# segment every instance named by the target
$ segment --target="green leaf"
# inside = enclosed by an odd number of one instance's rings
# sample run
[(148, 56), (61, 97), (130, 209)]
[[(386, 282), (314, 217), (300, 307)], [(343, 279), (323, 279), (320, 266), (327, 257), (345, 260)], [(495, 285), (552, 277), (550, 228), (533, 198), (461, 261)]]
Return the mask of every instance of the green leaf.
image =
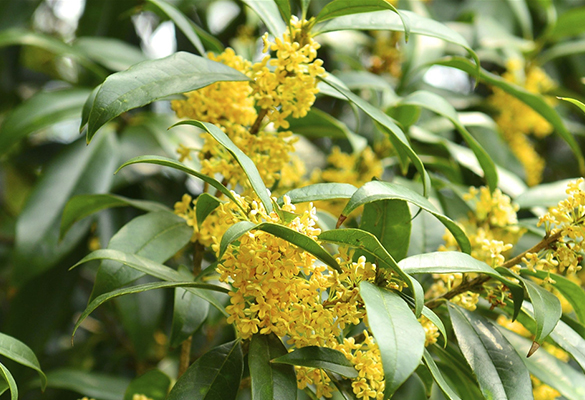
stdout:
[(542, 65), (547, 63), (558, 58), (574, 56), (585, 52), (585, 40), (575, 40), (573, 41), (562, 42), (551, 47), (541, 52), (537, 57), (535, 61), (536, 65)]
[(250, 343), (250, 347), (248, 355), (248, 362), (250, 370), (252, 393), (252, 400), (270, 400), (274, 399), (291, 400), (296, 400), (297, 396), (297, 382), (294, 367), (284, 364), (274, 364), (270, 362), (273, 359), (287, 354), (288, 352), (281, 340), (273, 333), (268, 335), (258, 334), (253, 335)]
[(562, 314), (562, 309), (559, 299), (553, 294), (536, 284), (529, 278), (519, 278), (525, 287), (531, 302), (534, 308), (534, 315), (536, 323), (535, 342), (541, 344), (555, 327), (559, 321)]
[(52, 388), (67, 389), (81, 394), (85, 396), (102, 400), (119, 400), (124, 398), (124, 393), (130, 382), (128, 379), (94, 372), (86, 372), (79, 369), (74, 369), (65, 368), (47, 372), (48, 383), (48, 387)]
[(567, 198), (566, 189), (568, 183), (574, 181), (574, 179), (569, 179), (565, 180), (562, 180), (551, 183), (542, 184), (528, 188), (518, 196), (514, 198), (514, 203), (518, 204), (521, 209), (525, 209), (535, 207), (549, 207), (556, 206), (561, 201)]
[[(184, 278), (181, 273), (164, 265), (154, 262), (151, 260), (134, 254), (126, 253), (121, 251), (108, 249), (103, 249), (92, 252), (81, 260), (70, 269), (72, 269), (84, 263), (95, 260), (111, 260), (122, 263), (144, 273), (165, 281), (172, 282), (182, 282)], [(206, 300), (213, 305), (225, 315), (228, 316), (222, 304), (213, 297), (201, 290), (194, 288), (187, 288), (188, 291)]]
[(526, 269), (521, 269), (521, 275), (533, 276), (542, 279), (549, 277), (555, 282), (551, 284), (563, 295), (564, 298), (571, 304), (578, 319), (581, 323), (585, 323), (585, 291), (576, 283), (568, 279), (561, 275), (540, 270), (533, 271)]
[(83, 37), (77, 38), (73, 44), (73, 47), (86, 55), (90, 59), (100, 64), (113, 71), (120, 71), (125, 70), (133, 65), (148, 59), (141, 49), (121, 40), (113, 38), (93, 36), (95, 37)]
[(126, 166), (134, 164), (143, 163), (153, 164), (165, 166), (173, 168), (193, 176), (197, 177), (216, 189), (240, 207), (246, 215), (247, 213), (229, 190), (222, 184), (213, 178), (210, 177), (190, 168), (183, 164), (175, 160), (165, 157), (153, 155), (146, 156), (139, 156), (127, 161), (119, 167), (116, 173)]
[(279, 9), (275, 0), (264, 0), (260, 1), (256, 0), (243, 0), (243, 3), (252, 9), (260, 18), (268, 30), (274, 37), (281, 38), (286, 30), (286, 25), (281, 16)]
[(238, 391), (243, 371), (243, 355), (239, 339), (224, 344), (213, 349), (197, 359), (177, 381), (166, 400), (186, 400), (184, 399), (196, 400), (235, 399)]
[(484, 172), (484, 175), (488, 185), (492, 191), (497, 187), (498, 181), (498, 176), (494, 162), (489, 155), (476, 139), (473, 137), (461, 122), (454, 107), (442, 97), (434, 93), (421, 90), (413, 93), (401, 100), (401, 104), (405, 104), (419, 106), (430, 110), (449, 119), (463, 138), (475, 155)]
[(529, 8), (526, 0), (508, 0), (507, 2), (517, 19), (521, 29), (523, 37), (526, 39), (533, 39), (532, 31), (533, 29), (532, 25), (532, 21)]
[(567, 324), (562, 321), (559, 321), (555, 328), (550, 334), (550, 338), (554, 340), (558, 345), (560, 347), (571, 355), (577, 362), (580, 365), (581, 369), (585, 371), (585, 340), (574, 330)]
[(82, 132), (87, 125), (89, 118), (90, 113), (97, 94), (101, 88), (101, 85), (97, 85), (91, 92), (85, 101), (82, 108), (81, 117), (81, 121), (79, 131)]
[(390, 269), (399, 275), (408, 286), (412, 292), (415, 302), (415, 313), (417, 317), (421, 314), (424, 304), (424, 292), (419, 282), (403, 271), (392, 257), (382, 245), (375, 236), (368, 232), (358, 229), (338, 229), (323, 232), (319, 236), (319, 240), (351, 246), (366, 252), (375, 258), (381, 267)]
[(336, 18), (348, 15), (365, 13), (377, 11), (391, 10), (398, 15), (402, 23), (405, 34), (405, 40), (408, 41), (410, 32), (410, 27), (408, 18), (404, 16), (390, 3), (384, 0), (361, 0), (358, 2), (351, 0), (335, 0), (325, 5), (316, 17), (314, 23), (317, 23)]
[(1, 355), (29, 368), (33, 369), (38, 372), (41, 380), (41, 385), (43, 390), (47, 387), (47, 378), (41, 368), (37, 358), (33, 351), (24, 343), (6, 334), (0, 333), (0, 353)]
[[(186, 224), (185, 220), (167, 211), (150, 213), (135, 218), (120, 229), (110, 240), (108, 249), (137, 254), (138, 256), (145, 257), (155, 262), (163, 263), (174, 255), (191, 240), (193, 229)], [(98, 270), (93, 289), (91, 299), (99, 295), (127, 285), (145, 274), (128, 267), (123, 264), (111, 261), (102, 261)]]
[(285, 364), (324, 369), (341, 375), (350, 378), (358, 378), (358, 373), (351, 362), (340, 351), (325, 347), (313, 346), (307, 346), (295, 350), (285, 355), (279, 357), (272, 360), (272, 363), (281, 364)]
[[(428, 319), (438, 328), (439, 332), (443, 335), (444, 339), (445, 347), (447, 344), (447, 334), (446, 329), (442, 321), (435, 312), (428, 307), (424, 306), (421, 313), (423, 315)], [(397, 292), (410, 306), (414, 308), (415, 304), (414, 299), (410, 296), (402, 292)]]
[(411, 230), (411, 216), (408, 204), (400, 200), (382, 200), (371, 203), (365, 204), (360, 223), (360, 229), (371, 233), (378, 238), (380, 242), (396, 261), (403, 259), (407, 254), (409, 245)]
[(388, 399), (412, 373), (418, 367), (424, 350), (425, 334), (423, 329), (410, 309), (397, 293), (378, 287), (367, 281), (361, 281), (360, 286), (360, 294), (365, 304), (369, 323), (381, 353), (382, 363), (384, 368), (385, 386), (384, 398)]
[[(558, 113), (545, 101), (542, 95), (534, 94), (519, 86), (511, 83), (500, 77), (481, 68), (479, 75), (479, 79), (487, 84), (500, 88), (509, 94), (515, 97), (536, 111), (552, 125), (573, 151), (577, 159), (581, 173), (585, 175), (585, 163), (581, 148), (572, 135), (567, 129)], [(469, 60), (459, 57), (451, 57), (433, 62), (433, 64), (446, 66), (459, 69), (471, 75), (475, 73), (476, 67)]]
[[(102, 294), (93, 299), (80, 316), (75, 325), (72, 335), (72, 340), (76, 331), (84, 320), (97, 308), (106, 301), (129, 294), (141, 293), (150, 290), (164, 288), (172, 288), (181, 287), (215, 291), (228, 294), (229, 290), (223, 287), (214, 285), (188, 281), (173, 281), (170, 276), (177, 278), (180, 276), (170, 273), (170, 271), (177, 272), (167, 267), (169, 271), (165, 272), (165, 269), (159, 267), (157, 274), (160, 279), (165, 279), (163, 276), (167, 278), (166, 280), (171, 282), (155, 282), (117, 289), (107, 293)], [(99, 250), (98, 251), (112, 252), (115, 250)], [(97, 251), (87, 256), (97, 253)], [(151, 262), (151, 265), (156, 264)], [(81, 260), (80, 263), (85, 261)]]
[(273, 211), (272, 203), (266, 187), (261, 177), (255, 164), (243, 151), (239, 149), (221, 129), (215, 125), (210, 123), (191, 120), (187, 120), (185, 121), (181, 121), (172, 126), (183, 125), (191, 125), (207, 131), (213, 138), (229, 151), (244, 171), (246, 174), (253, 189), (256, 193), (263, 204), (268, 214)]
[(161, 211), (170, 211), (167, 207), (157, 202), (142, 200), (135, 200), (112, 194), (91, 194), (87, 195), (78, 195), (71, 198), (66, 205), (61, 219), (60, 236), (62, 238), (74, 223), (83, 219), (92, 214), (102, 210), (114, 207), (131, 206), (141, 210), (154, 212)]
[(306, 15), (310, 4), (311, 0), (300, 0), (301, 6), (302, 15), (304, 19), (306, 19)]
[(0, 364), (0, 373), (4, 379), (5, 383), (6, 382), (11, 393), (11, 400), (18, 400), (18, 388), (16, 382), (14, 378), (8, 369), (1, 363)]
[[(522, 358), (531, 374), (544, 383), (559, 391), (567, 400), (581, 400), (585, 398), (585, 377), (583, 373), (578, 371), (550, 354), (545, 349), (541, 349), (533, 354), (530, 358)], [(527, 354), (532, 345), (532, 341), (522, 337), (505, 329), (501, 328), (501, 331), (507, 339), (514, 347), (517, 353), (522, 357)]]
[[(355, 186), (347, 183), (318, 183), (299, 188), (290, 190), (284, 196), (288, 196), (293, 204), (314, 201), (340, 199), (350, 199), (357, 189)], [(280, 205), (284, 204), (283, 197), (280, 197), (277, 202)]]
[(327, 32), (343, 30), (387, 30), (405, 32), (405, 25), (401, 18), (407, 20), (411, 33), (438, 38), (445, 41), (459, 45), (466, 49), (474, 59), (477, 66), (479, 66), (479, 60), (477, 56), (463, 37), (458, 33), (444, 25), (432, 19), (423, 17), (413, 12), (409, 11), (401, 10), (399, 15), (392, 11), (378, 11), (344, 16), (332, 19), (315, 25), (313, 32), (315, 36)]
[(79, 118), (81, 114), (82, 107), (86, 99), (90, 95), (90, 90), (74, 88), (47, 92), (39, 92), (13, 109), (8, 113), (0, 126), (0, 156), (8, 151), (13, 145), (26, 136), (30, 134), (47, 128), (59, 122)]
[(441, 371), (428, 351), (425, 349), (423, 354), (423, 358), (424, 362), (431, 374), (433, 378), (440, 388), (446, 397), (450, 400), (462, 400), (457, 394), (450, 386), (445, 379)]
[(372, 202), (382, 200), (396, 199), (409, 202), (419, 207), (435, 216), (452, 233), (463, 252), (470, 253), (471, 248), (469, 240), (462, 229), (453, 221), (438, 211), (431, 202), (417, 193), (403, 186), (387, 182), (377, 181), (372, 181), (365, 184), (355, 192), (343, 211), (342, 216), (349, 216), (350, 213), (360, 206)]
[(387, 134), (393, 145), (397, 150), (406, 154), (413, 163), (416, 168), (422, 176), (424, 192), (426, 195), (430, 188), (430, 180), (422, 162), (418, 156), (411, 147), (404, 133), (394, 122), (391, 118), (380, 110), (353, 93), (332, 80), (331, 78), (325, 79), (321, 78), (325, 83), (340, 93), (350, 101), (361, 109), (380, 125)]
[(245, 81), (249, 79), (240, 72), (221, 63), (213, 61), (186, 52), (179, 52), (165, 58), (145, 61), (135, 65), (127, 70), (110, 75), (102, 84), (93, 102), (88, 121), (87, 142), (89, 143), (99, 128), (112, 119), (129, 110), (140, 107), (170, 95), (183, 93), (199, 89), (219, 81)]
[(176, 8), (164, 1), (154, 0), (146, 0), (153, 5), (169, 17), (193, 45), (202, 56), (206, 56), (206, 52), (200, 39), (197, 35), (194, 28), (194, 23), (187, 18)]
[(480, 388), (486, 398), (491, 399), (523, 400), (532, 398), (532, 387), (528, 371), (519, 355), (515, 353), (513, 347), (493, 324), (479, 314), (470, 312), (452, 303), (448, 303), (452, 323), (461, 351), (477, 377)]
[(579, 7), (570, 9), (559, 16), (554, 27), (548, 36), (550, 39), (557, 40), (569, 36), (576, 36), (584, 32), (585, 32), (585, 28), (582, 23), (585, 19), (585, 7)]
[(166, 397), (172, 380), (164, 373), (158, 369), (154, 369), (147, 372), (131, 381), (125, 393), (123, 400), (132, 400), (135, 394), (143, 395), (152, 400), (164, 400)]
[(82, 240), (91, 222), (85, 221), (73, 227), (63, 239), (59, 242), (59, 228), (62, 211), (69, 198), (77, 194), (106, 192), (110, 187), (117, 158), (117, 143), (112, 131), (104, 135), (92, 146), (87, 147), (82, 139), (69, 145), (43, 169), (43, 174), (30, 195), (16, 223), (16, 232), (15, 255), (12, 282), (15, 286), (21, 286), (30, 279), (53, 267)]
[(215, 210), (218, 206), (224, 202), (216, 197), (208, 193), (202, 193), (197, 197), (197, 201), (195, 210), (198, 229), (200, 229), (201, 225), (210, 213)]
[(585, 113), (585, 104), (575, 99), (569, 98), (557, 97), (560, 99), (571, 103), (575, 105), (582, 111)]
[(225, 232), (220, 244), (220, 259), (231, 243), (238, 239), (244, 234), (252, 230), (260, 230), (281, 238), (312, 254), (318, 259), (337, 271), (341, 272), (340, 266), (334, 258), (322, 247), (313, 239), (305, 235), (285, 226), (268, 222), (257, 224), (247, 221), (242, 221), (233, 225)]
[(290, 19), (291, 21), (291, 9), (289, 0), (274, 0), (286, 25), (287, 24), (288, 26)]

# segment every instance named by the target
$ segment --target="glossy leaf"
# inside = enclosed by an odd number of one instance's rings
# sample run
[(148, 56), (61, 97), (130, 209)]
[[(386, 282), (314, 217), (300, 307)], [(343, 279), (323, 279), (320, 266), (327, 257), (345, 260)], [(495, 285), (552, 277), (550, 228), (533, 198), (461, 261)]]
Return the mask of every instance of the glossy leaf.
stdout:
[(480, 144), (469, 132), (461, 122), (454, 107), (442, 97), (434, 93), (420, 90), (413, 93), (402, 100), (400, 104), (416, 105), (430, 110), (449, 119), (463, 138), (475, 155), (484, 172), (484, 175), (488, 185), (492, 191), (497, 187), (498, 181), (498, 176), (494, 162), (486, 151)]
[[(195, 170), (190, 168), (183, 164), (175, 160), (169, 158), (153, 155), (147, 156), (139, 156), (127, 161), (119, 167), (116, 173), (120, 171), (123, 168), (129, 165), (143, 163), (160, 165), (170, 167), (198, 178), (209, 184), (211, 186), (215, 188), (236, 204), (241, 207), (239, 203), (231, 192), (222, 184), (216, 180)], [(246, 211), (242, 209), (242, 211)]]
[[(502, 78), (483, 69), (480, 69), (479, 79), (487, 84), (497, 87), (520, 100), (533, 109), (549, 122), (570, 147), (575, 155), (577, 159), (581, 173), (585, 175), (585, 163), (582, 151), (575, 139), (565, 126), (561, 118), (557, 113), (544, 99), (541, 95), (534, 94), (519, 86), (511, 83)], [(452, 57), (438, 61), (432, 63), (445, 66), (459, 69), (471, 75), (475, 74), (476, 66), (465, 59), (460, 57)]]
[(514, 348), (491, 322), (476, 313), (470, 312), (452, 303), (448, 303), (450, 316), (460, 349), (477, 378), (481, 390), (486, 398), (517, 400), (523, 400), (532, 398), (532, 387), (529, 374), (521, 357), (514, 352)]
[(39, 92), (10, 111), (0, 125), (0, 156), (7, 152), (13, 145), (23, 138), (30, 134), (40, 130), (45, 129), (59, 122), (67, 120), (79, 118), (81, 114), (82, 107), (90, 92), (89, 90), (76, 88), (45, 92)]
[(101, 88), (101, 85), (98, 85), (91, 91), (89, 95), (86, 99), (83, 105), (81, 115), (81, 121), (79, 131), (82, 132), (87, 125), (89, 118), (90, 113), (93, 107), (94, 102), (98, 92)]
[(446, 397), (450, 400), (461, 400), (457, 393), (452, 389), (443, 376), (441, 371), (428, 351), (425, 349), (423, 356), (423, 360), (428, 369), (440, 388)]
[(266, 211), (269, 213), (273, 211), (272, 203), (267, 189), (254, 162), (241, 150), (234, 144), (231, 140), (220, 128), (215, 125), (210, 123), (191, 120), (181, 121), (172, 126), (183, 125), (191, 125), (197, 127), (206, 131), (225, 148), (227, 149), (244, 171), (246, 174), (252, 187), (262, 202)]
[(75, 40), (73, 47), (86, 55), (90, 59), (113, 71), (120, 71), (125, 70), (133, 65), (148, 59), (141, 49), (118, 39), (105, 37), (80, 37)]
[(372, 181), (365, 184), (355, 192), (341, 214), (347, 216), (358, 207), (374, 201), (396, 199), (406, 201), (417, 206), (430, 213), (440, 220), (453, 235), (457, 241), (462, 251), (466, 253), (470, 253), (470, 245), (469, 240), (462, 229), (453, 221), (438, 211), (432, 203), (417, 193), (403, 186), (392, 183), (379, 181)]
[(288, 352), (281, 340), (273, 333), (268, 335), (256, 334), (251, 339), (248, 357), (248, 362), (250, 370), (252, 394), (252, 400), (270, 400), (274, 399), (293, 400), (297, 399), (297, 382), (294, 368), (291, 365), (271, 363), (271, 360), (287, 354)]
[[(422, 310), (421, 314), (431, 321), (438, 329), (441, 334), (443, 335), (444, 339), (445, 347), (447, 344), (447, 332), (445, 327), (442, 321), (436, 313), (431, 309), (425, 306), (424, 306)], [(410, 296), (409, 296), (402, 292), (397, 292), (410, 306), (414, 308), (415, 304), (414, 299)]]
[(86, 193), (102, 193), (108, 190), (112, 181), (117, 156), (116, 139), (111, 131), (99, 139), (94, 145), (87, 147), (82, 139), (67, 146), (43, 171), (43, 175), (30, 195), (25, 206), (18, 218), (16, 226), (15, 260), (12, 278), (13, 285), (20, 286), (32, 278), (51, 268), (77, 245), (89, 227), (90, 221), (85, 221), (73, 227), (63, 239), (59, 241), (59, 230), (61, 215), (64, 207), (71, 196)]
[(399, 151), (405, 153), (412, 162), (422, 177), (424, 193), (426, 194), (430, 188), (430, 180), (422, 162), (418, 156), (411, 147), (404, 133), (394, 122), (391, 118), (380, 110), (337, 83), (330, 78), (321, 80), (341, 94), (349, 101), (361, 109), (380, 125), (388, 136), (395, 148)]
[(562, 180), (552, 183), (546, 183), (531, 187), (526, 190), (518, 196), (514, 198), (514, 202), (522, 209), (534, 207), (549, 207), (556, 206), (558, 202), (564, 200), (567, 196), (566, 192), (567, 184), (574, 180), (568, 179), (566, 180)]
[[(290, 190), (284, 195), (288, 196), (293, 204), (306, 202), (310, 202), (323, 200), (344, 199), (350, 199), (357, 189), (355, 186), (347, 183), (317, 183), (314, 184)], [(280, 205), (284, 204), (283, 197), (278, 199), (278, 204)]]
[(585, 112), (585, 104), (575, 99), (559, 97), (559, 99), (566, 101), (573, 104), (579, 108), (584, 114)]
[(6, 334), (0, 333), (0, 355), (1, 355), (29, 368), (34, 369), (39, 374), (43, 391), (47, 384), (47, 378), (41, 368), (37, 358), (33, 351), (25, 344), (17, 339)]
[(135, 65), (127, 70), (110, 75), (102, 84), (93, 102), (88, 121), (87, 141), (90, 142), (99, 128), (112, 119), (129, 110), (140, 107), (167, 96), (196, 90), (218, 81), (245, 81), (249, 79), (240, 72), (221, 63), (213, 61), (186, 52), (179, 52), (161, 59), (145, 61)]
[(161, 211), (170, 211), (167, 207), (159, 203), (143, 200), (135, 200), (112, 194), (91, 194), (87, 195), (78, 195), (71, 198), (66, 205), (61, 219), (60, 236), (62, 238), (74, 223), (83, 219), (92, 214), (105, 209), (116, 207), (131, 206), (141, 210), (154, 212)]
[(86, 372), (79, 369), (66, 368), (47, 372), (48, 383), (48, 387), (52, 388), (67, 389), (81, 394), (85, 396), (102, 400), (119, 400), (124, 398), (125, 391), (129, 384), (130, 380), (116, 376), (112, 376), (95, 372)]
[(275, 0), (264, 0), (260, 1), (256, 0), (243, 0), (243, 3), (252, 9), (260, 18), (270, 33), (275, 37), (281, 38), (286, 30), (286, 25), (281, 16), (279, 9)]
[(13, 376), (7, 368), (1, 363), (0, 364), (0, 373), (4, 380), (6, 382), (11, 393), (11, 400), (18, 400), (18, 388)]
[(223, 201), (212, 195), (208, 193), (202, 193), (197, 197), (197, 201), (195, 209), (196, 219), (198, 228), (201, 229), (201, 225), (210, 213), (214, 211)]
[(142, 395), (152, 400), (165, 400), (171, 384), (171, 379), (164, 373), (157, 369), (153, 369), (145, 373), (131, 382), (126, 390), (123, 400), (133, 400), (134, 394)]
[(544, 339), (550, 334), (559, 321), (562, 314), (562, 308), (559, 300), (555, 295), (536, 284), (529, 278), (521, 278), (521, 281), (524, 285), (534, 309), (534, 315), (536, 323), (535, 342), (541, 344)]
[[(149, 259), (134, 254), (126, 253), (121, 251), (108, 249), (103, 249), (92, 252), (70, 268), (74, 268), (84, 263), (95, 260), (111, 260), (122, 263), (144, 273), (165, 281), (172, 282), (182, 282), (184, 278), (178, 271), (161, 264), (154, 262)], [(193, 288), (186, 289), (196, 295), (206, 300), (227, 316), (224, 307), (212, 296), (204, 292), (206, 291)]]
[(396, 261), (403, 259), (407, 254), (409, 245), (411, 229), (411, 216), (408, 204), (402, 201), (396, 200), (383, 200), (365, 204), (360, 223), (360, 229), (371, 233), (377, 237), (380, 242)]
[(305, 235), (285, 226), (268, 222), (257, 224), (247, 221), (241, 221), (231, 226), (224, 234), (220, 243), (220, 257), (224, 254), (230, 244), (238, 239), (244, 234), (252, 230), (260, 230), (281, 238), (312, 254), (318, 259), (337, 271), (341, 272), (340, 266), (334, 258), (313, 239)]
[(282, 17), (286, 24), (288, 24), (291, 19), (291, 9), (289, 0), (274, 0), (279, 10)]
[(375, 258), (380, 267), (389, 268), (400, 276), (412, 291), (415, 302), (415, 315), (420, 316), (423, 308), (424, 296), (424, 292), (419, 282), (404, 272), (375, 236), (368, 232), (358, 229), (337, 229), (323, 232), (319, 235), (319, 239), (323, 241), (352, 246), (358, 249), (366, 252)]
[(272, 363), (279, 364), (285, 364), (324, 369), (341, 375), (350, 378), (357, 378), (358, 373), (351, 362), (340, 351), (325, 347), (313, 346), (307, 346), (295, 350), (272, 360)]
[(363, 280), (360, 284), (360, 294), (365, 304), (370, 327), (380, 350), (385, 378), (385, 386), (384, 398), (388, 399), (412, 373), (418, 367), (424, 351), (425, 334), (423, 329), (410, 309), (397, 293), (381, 288)]
[(224, 344), (213, 349), (197, 359), (177, 381), (166, 400), (180, 400), (189, 399), (196, 400), (235, 399), (238, 391), (243, 371), (243, 355), (239, 339)]

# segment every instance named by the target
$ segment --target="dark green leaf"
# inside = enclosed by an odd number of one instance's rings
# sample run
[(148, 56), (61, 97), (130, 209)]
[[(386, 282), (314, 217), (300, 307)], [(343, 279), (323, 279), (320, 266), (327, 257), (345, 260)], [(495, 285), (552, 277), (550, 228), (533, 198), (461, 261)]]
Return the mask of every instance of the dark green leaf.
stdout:
[[(572, 135), (567, 129), (558, 113), (546, 102), (542, 95), (534, 94), (519, 86), (511, 83), (502, 78), (483, 69), (480, 69), (479, 79), (487, 84), (500, 88), (532, 108), (550, 123), (571, 148), (577, 159), (581, 173), (585, 175), (585, 163), (582, 152), (580, 147)], [(468, 60), (460, 57), (452, 57), (434, 62), (433, 64), (446, 66), (459, 69), (471, 75), (475, 73), (477, 67)]]
[(281, 38), (286, 30), (286, 25), (283, 21), (278, 6), (274, 0), (264, 0), (260, 1), (256, 0), (244, 0), (242, 2), (252, 9), (260, 18), (268, 30), (274, 37)]
[(560, 302), (558, 298), (550, 292), (541, 287), (535, 283), (529, 278), (520, 278), (526, 289), (531, 302), (534, 308), (534, 315), (536, 323), (535, 342), (541, 344), (544, 339), (550, 334), (559, 321), (562, 314), (562, 310)]
[(402, 100), (400, 104), (416, 105), (430, 110), (449, 119), (474, 153), (484, 172), (487, 183), (492, 191), (497, 187), (498, 180), (498, 176), (494, 162), (489, 155), (476, 139), (472, 136), (461, 122), (454, 107), (442, 97), (434, 93), (420, 90), (413, 93)]
[(481, 390), (486, 398), (497, 399), (523, 400), (532, 398), (532, 387), (528, 371), (519, 355), (514, 352), (514, 348), (491, 322), (476, 313), (470, 312), (452, 303), (448, 303), (452, 323), (461, 351), (477, 377)]
[[(288, 196), (293, 204), (323, 200), (342, 199), (350, 199), (357, 189), (355, 186), (347, 183), (318, 183), (295, 189), (289, 191), (284, 195)], [(284, 204), (283, 197), (278, 199), (278, 204), (280, 205)]]
[(88, 195), (78, 195), (71, 198), (66, 205), (61, 220), (60, 237), (63, 237), (72, 225), (92, 214), (102, 210), (114, 207), (131, 206), (141, 210), (154, 212), (159, 211), (170, 211), (167, 207), (159, 203), (143, 200), (135, 200), (111, 194), (90, 194)]
[(340, 351), (325, 347), (313, 346), (307, 346), (295, 350), (285, 355), (279, 357), (272, 360), (272, 363), (293, 365), (324, 369), (341, 375), (350, 378), (357, 378), (358, 373), (351, 362)]
[[(445, 345), (447, 345), (447, 333), (444, 325), (442, 321), (435, 312), (428, 307), (424, 306), (421, 313), (423, 315), (433, 323), (437, 327), (439, 331), (443, 336)], [(402, 292), (397, 292), (410, 306), (414, 308), (415, 304), (414, 299), (410, 296), (409, 296)]]
[(407, 255), (409, 245), (411, 229), (411, 216), (408, 204), (400, 200), (382, 200), (366, 204), (363, 211), (360, 223), (360, 229), (371, 233), (378, 238), (380, 242), (396, 261), (399, 261)]
[(241, 150), (234, 144), (231, 140), (220, 128), (213, 124), (191, 120), (187, 120), (185, 121), (181, 121), (172, 126), (183, 125), (192, 125), (206, 131), (225, 148), (226, 148), (239, 164), (246, 174), (253, 189), (256, 193), (263, 204), (268, 214), (273, 211), (272, 203), (267, 189), (262, 179), (254, 162)]
[(18, 142), (19, 140), (32, 133), (46, 128), (62, 121), (79, 118), (81, 114), (82, 107), (90, 92), (89, 90), (76, 88), (47, 92), (40, 92), (16, 107), (8, 113), (0, 126), (0, 156), (8, 151), (12, 145)]
[(457, 241), (462, 251), (466, 253), (470, 253), (470, 245), (469, 240), (462, 229), (453, 221), (438, 211), (432, 203), (417, 193), (403, 186), (387, 182), (377, 181), (372, 181), (365, 184), (355, 192), (341, 214), (346, 217), (353, 211), (360, 206), (372, 202), (382, 200), (396, 199), (409, 202), (429, 212), (442, 222), (445, 226), (453, 235)]
[(0, 364), (0, 373), (4, 380), (6, 382), (11, 393), (11, 400), (18, 400), (18, 388), (16, 382), (14, 378), (8, 369), (1, 363)]
[(44, 169), (42, 177), (35, 187), (18, 219), (16, 227), (15, 264), (12, 284), (19, 286), (35, 276), (51, 268), (68, 253), (84, 238), (85, 233), (89, 227), (91, 221), (85, 221), (73, 227), (63, 239), (59, 242), (59, 228), (62, 211), (69, 198), (77, 194), (106, 192), (112, 181), (114, 168), (117, 161), (117, 143), (112, 131), (100, 138), (94, 145), (87, 147), (82, 139), (69, 145)]
[(289, 0), (275, 0), (275, 2), (285, 23), (288, 25), (290, 20), (291, 20), (291, 9), (290, 5)]
[(94, 372), (86, 372), (79, 369), (59, 369), (47, 372), (48, 383), (48, 387), (71, 390), (86, 396), (102, 400), (119, 400), (124, 398), (124, 393), (130, 382), (128, 379)]
[(118, 39), (103, 37), (82, 37), (75, 40), (73, 47), (86, 55), (90, 59), (100, 64), (113, 71), (120, 71), (125, 70), (133, 65), (148, 59), (144, 53), (138, 48)]
[(101, 88), (101, 85), (97, 85), (92, 91), (85, 101), (82, 108), (80, 128), (79, 130), (81, 133), (88, 122), (90, 113), (97, 94)]
[(352, 246), (358, 249), (366, 252), (375, 258), (381, 267), (390, 269), (399, 275), (412, 291), (415, 302), (415, 312), (416, 316), (420, 316), (424, 304), (424, 292), (419, 282), (404, 272), (375, 236), (368, 232), (358, 229), (337, 229), (324, 232), (319, 235), (319, 239), (323, 241)]
[(245, 81), (249, 79), (240, 72), (221, 63), (213, 61), (186, 52), (179, 52), (165, 58), (145, 61), (135, 65), (127, 70), (110, 75), (102, 84), (94, 100), (88, 121), (87, 142), (91, 140), (100, 127), (112, 119), (127, 111), (147, 104), (170, 95), (184, 93), (198, 89), (219, 81)]
[(212, 195), (208, 193), (201, 193), (197, 198), (196, 208), (195, 209), (197, 225), (199, 229), (200, 229), (203, 222), (211, 212), (217, 208), (223, 201)]
[(33, 351), (24, 343), (10, 336), (0, 333), (0, 354), (20, 364), (37, 371), (40, 377), (43, 391), (47, 384), (47, 379), (41, 368), (37, 358)]
[(365, 304), (370, 327), (380, 350), (385, 378), (385, 399), (389, 398), (412, 373), (418, 367), (424, 350), (425, 334), (423, 329), (410, 309), (397, 293), (380, 288), (367, 281), (361, 281), (360, 286), (360, 294)]
[(457, 394), (450, 386), (445, 379), (441, 371), (428, 351), (427, 352), (426, 348), (423, 354), (423, 359), (425, 364), (432, 375), (434, 379), (443, 392), (446, 397), (450, 400), (462, 400)]
[(124, 400), (133, 400), (134, 395), (137, 394), (145, 396), (152, 400), (163, 400), (166, 398), (171, 382), (170, 378), (164, 373), (157, 369), (155, 369), (147, 372), (132, 381), (127, 388), (124, 396)]
[(271, 400), (275, 399), (290, 400), (296, 400), (297, 396), (297, 383), (294, 367), (284, 364), (271, 364), (271, 360), (289, 353), (281, 340), (273, 333), (269, 335), (256, 334), (251, 338), (248, 360), (250, 370), (252, 393), (252, 400)]
[(166, 400), (186, 400), (184, 399), (196, 400), (235, 399), (238, 391), (243, 371), (243, 355), (239, 339), (217, 347), (208, 352), (195, 361), (177, 381)]

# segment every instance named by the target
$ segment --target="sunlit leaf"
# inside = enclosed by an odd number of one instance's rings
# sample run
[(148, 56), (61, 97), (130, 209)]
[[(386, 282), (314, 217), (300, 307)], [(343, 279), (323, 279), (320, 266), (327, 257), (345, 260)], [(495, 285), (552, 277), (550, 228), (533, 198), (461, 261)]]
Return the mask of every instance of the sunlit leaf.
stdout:
[(357, 378), (358, 374), (353, 364), (340, 351), (325, 347), (313, 346), (307, 346), (295, 350), (272, 360), (272, 363), (293, 365), (324, 369), (341, 375), (350, 378)]

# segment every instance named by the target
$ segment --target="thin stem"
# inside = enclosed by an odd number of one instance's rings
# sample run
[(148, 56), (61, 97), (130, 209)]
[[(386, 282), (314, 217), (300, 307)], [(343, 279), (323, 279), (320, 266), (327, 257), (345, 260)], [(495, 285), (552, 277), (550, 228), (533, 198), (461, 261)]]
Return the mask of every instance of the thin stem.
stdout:
[(192, 336), (190, 336), (182, 342), (181, 346), (181, 350), (179, 362), (178, 378), (182, 376), (188, 368), (190, 364), (190, 356), (192, 344)]
[(257, 117), (255, 121), (250, 129), (250, 134), (255, 135), (258, 133), (262, 122), (264, 118), (267, 114), (268, 113), (268, 109), (261, 109), (257, 116)]

